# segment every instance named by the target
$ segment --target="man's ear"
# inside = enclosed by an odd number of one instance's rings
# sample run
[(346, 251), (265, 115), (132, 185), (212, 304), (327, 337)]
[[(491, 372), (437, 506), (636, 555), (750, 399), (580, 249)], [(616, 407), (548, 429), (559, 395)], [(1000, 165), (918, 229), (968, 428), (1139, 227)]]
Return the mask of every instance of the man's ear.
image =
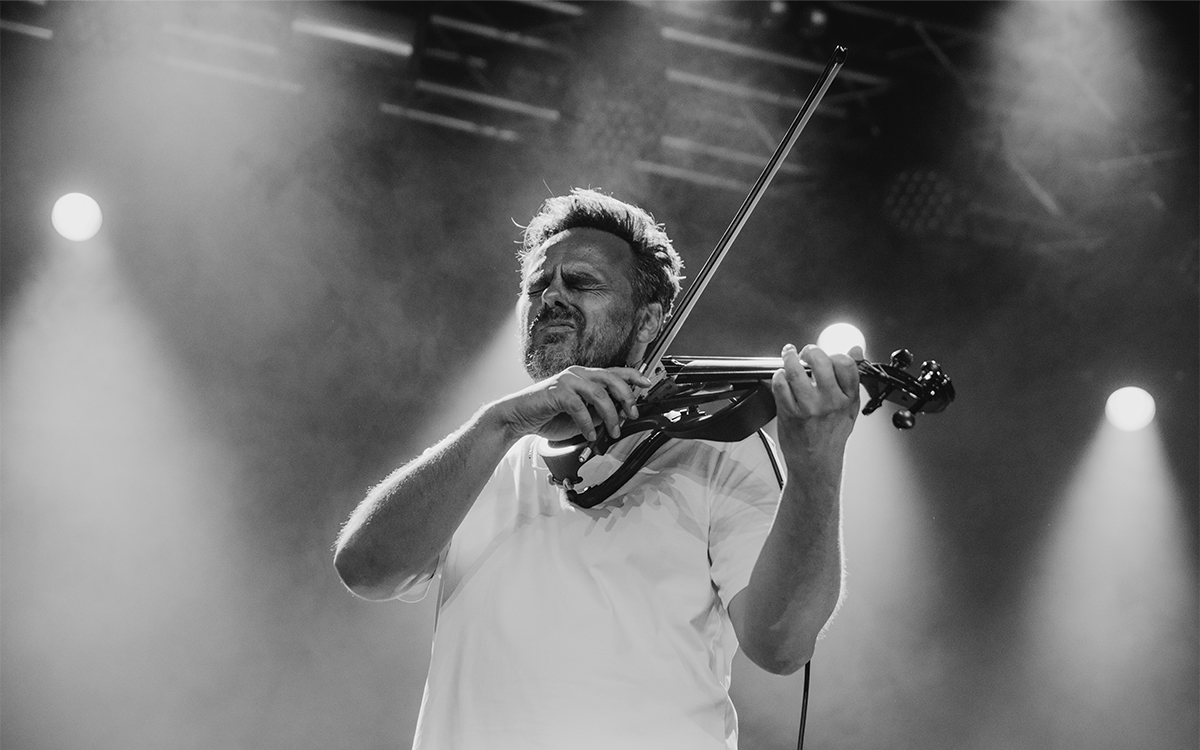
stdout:
[(637, 341), (643, 344), (648, 344), (656, 338), (661, 330), (664, 322), (662, 305), (657, 302), (651, 302), (642, 307), (638, 314)]

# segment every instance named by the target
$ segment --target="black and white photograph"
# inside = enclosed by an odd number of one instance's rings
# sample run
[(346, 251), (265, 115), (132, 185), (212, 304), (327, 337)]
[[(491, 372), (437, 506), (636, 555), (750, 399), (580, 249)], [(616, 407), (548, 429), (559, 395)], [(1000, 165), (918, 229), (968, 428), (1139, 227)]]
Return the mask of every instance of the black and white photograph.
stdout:
[(3, 0), (0, 4), (0, 747), (23, 750), (1196, 750), (1200, 739), (1200, 2), (1155, 0)]

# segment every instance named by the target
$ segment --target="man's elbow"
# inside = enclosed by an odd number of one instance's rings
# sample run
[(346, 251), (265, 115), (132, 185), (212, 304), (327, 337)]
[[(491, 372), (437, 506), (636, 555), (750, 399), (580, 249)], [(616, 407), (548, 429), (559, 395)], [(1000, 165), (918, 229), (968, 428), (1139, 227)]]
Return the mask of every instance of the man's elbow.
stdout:
[(785, 648), (756, 648), (751, 644), (742, 644), (742, 650), (751, 662), (771, 674), (783, 676), (790, 675), (796, 672), (811, 660), (815, 649), (815, 641), (804, 644), (795, 645)]
[(392, 598), (396, 590), (397, 586), (382, 579), (373, 573), (373, 566), (359, 554), (346, 545), (338, 545), (334, 555), (334, 566), (343, 584), (356, 596), (371, 601), (382, 601)]

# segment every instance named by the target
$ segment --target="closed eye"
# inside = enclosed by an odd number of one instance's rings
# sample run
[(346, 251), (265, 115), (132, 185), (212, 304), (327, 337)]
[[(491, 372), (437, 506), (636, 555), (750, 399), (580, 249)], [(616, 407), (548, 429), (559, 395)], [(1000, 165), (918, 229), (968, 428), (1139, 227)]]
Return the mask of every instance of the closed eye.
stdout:
[(569, 288), (583, 290), (598, 288), (603, 286), (603, 281), (599, 278), (589, 273), (583, 272), (571, 272), (562, 274), (564, 282)]
[[(576, 291), (588, 291), (605, 288), (605, 283), (602, 279), (588, 272), (570, 271), (562, 274), (563, 285), (568, 289)], [(529, 296), (535, 296), (543, 293), (550, 284), (550, 279), (546, 277), (540, 277), (528, 282), (525, 286), (524, 293)]]

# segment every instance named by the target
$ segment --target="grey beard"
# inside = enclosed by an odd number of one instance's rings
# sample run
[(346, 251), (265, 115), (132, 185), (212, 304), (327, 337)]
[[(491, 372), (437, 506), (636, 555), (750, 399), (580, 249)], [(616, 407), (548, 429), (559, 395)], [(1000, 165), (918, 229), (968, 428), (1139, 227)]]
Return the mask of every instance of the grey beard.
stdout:
[(610, 367), (628, 366), (630, 354), (636, 343), (637, 332), (630, 322), (629, 332), (621, 340), (617, 331), (592, 331), (576, 329), (577, 339), (572, 347), (566, 348), (552, 339), (537, 347), (532, 344), (532, 331), (523, 332), (522, 340), (525, 369), (534, 381), (544, 380), (574, 365), (605, 368)]

